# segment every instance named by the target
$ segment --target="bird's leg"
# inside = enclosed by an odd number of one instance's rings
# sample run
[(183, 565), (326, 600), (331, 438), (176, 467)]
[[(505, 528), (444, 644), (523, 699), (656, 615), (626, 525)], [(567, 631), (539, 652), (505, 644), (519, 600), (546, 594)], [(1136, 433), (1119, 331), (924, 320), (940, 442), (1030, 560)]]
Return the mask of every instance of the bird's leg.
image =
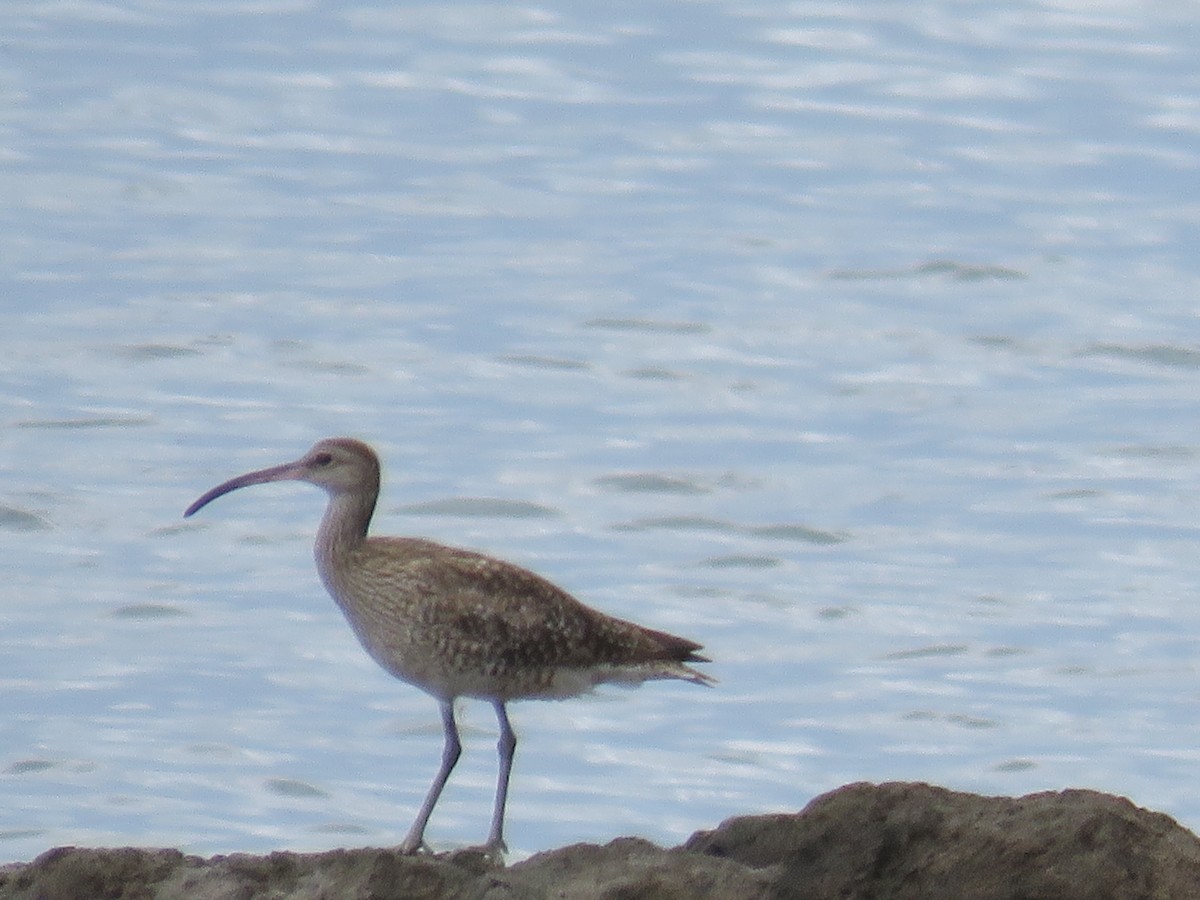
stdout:
[(507, 849), (503, 837), (503, 829), (506, 801), (510, 776), (517, 740), (509, 722), (504, 702), (497, 699), (493, 704), (496, 712), (500, 728), (498, 744), (499, 768), (494, 812), (489, 835), (486, 846), (489, 850), (504, 853)]
[(440, 768), (431, 785), (427, 795), (408, 834), (400, 846), (401, 853), (414, 853), (426, 848), (423, 836), (426, 825), (445, 785), (462, 751), (452, 701), (444, 701), (440, 705), (444, 731), (444, 746)]

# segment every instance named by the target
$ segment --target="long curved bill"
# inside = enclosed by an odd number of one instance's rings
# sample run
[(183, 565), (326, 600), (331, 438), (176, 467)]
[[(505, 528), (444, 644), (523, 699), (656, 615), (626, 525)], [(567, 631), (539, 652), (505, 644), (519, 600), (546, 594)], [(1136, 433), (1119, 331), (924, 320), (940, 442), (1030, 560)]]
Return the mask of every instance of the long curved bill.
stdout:
[(233, 478), (207, 491), (189, 506), (184, 513), (184, 517), (189, 517), (212, 501), (228, 493), (240, 488), (252, 485), (276, 481), (297, 479), (302, 470), (301, 464), (297, 461), (244, 474)]

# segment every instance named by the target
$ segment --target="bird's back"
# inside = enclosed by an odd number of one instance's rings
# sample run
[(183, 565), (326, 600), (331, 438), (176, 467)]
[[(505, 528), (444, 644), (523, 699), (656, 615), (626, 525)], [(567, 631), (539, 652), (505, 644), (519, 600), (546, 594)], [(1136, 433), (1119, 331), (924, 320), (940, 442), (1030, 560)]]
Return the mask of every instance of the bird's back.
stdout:
[(579, 694), (602, 682), (637, 683), (649, 679), (675, 678), (704, 684), (713, 680), (685, 663), (706, 661), (694, 642), (609, 616), (586, 606), (544, 578), (524, 568), (482, 554), (416, 538), (368, 538), (336, 559), (322, 563), (322, 576), (365, 648), (386, 670), (438, 697), (470, 696), (497, 699), (564, 697)]

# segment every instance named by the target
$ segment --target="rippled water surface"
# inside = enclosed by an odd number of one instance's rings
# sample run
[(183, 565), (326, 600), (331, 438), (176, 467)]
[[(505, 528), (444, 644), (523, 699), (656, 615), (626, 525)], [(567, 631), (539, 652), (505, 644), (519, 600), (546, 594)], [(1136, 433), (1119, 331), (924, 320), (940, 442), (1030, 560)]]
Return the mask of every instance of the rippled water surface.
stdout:
[[(539, 570), (596, 607), (704, 642), (718, 689), (669, 684), (512, 708), (520, 739), (508, 830), (515, 854), (631, 833), (670, 843), (733, 814), (793, 809), (845, 781), (920, 779), (997, 795), (1076, 786), (1119, 792), (1200, 829), (1200, 722), (1197, 385), (1200, 369), (1197, 169), (1200, 165), (1199, 14), (1187, 3), (623, 4), (186, 3), (42, 4), (17, 1), (0, 9), (0, 323), (0, 705), (0, 857), (24, 860), (55, 844), (172, 844), (197, 853), (398, 843), (441, 753), (434, 702), (373, 668), (318, 583), (308, 549), (324, 498), (306, 485), (268, 485), (227, 496), (185, 523), (180, 512), (206, 488), (242, 471), (292, 459), (320, 436), (351, 433), (375, 444), (387, 467), (377, 531), (420, 534), (486, 550)], [(484, 837), (493, 786), (495, 721), (484, 703), (462, 708), (466, 753), (429, 830), (438, 847)]]

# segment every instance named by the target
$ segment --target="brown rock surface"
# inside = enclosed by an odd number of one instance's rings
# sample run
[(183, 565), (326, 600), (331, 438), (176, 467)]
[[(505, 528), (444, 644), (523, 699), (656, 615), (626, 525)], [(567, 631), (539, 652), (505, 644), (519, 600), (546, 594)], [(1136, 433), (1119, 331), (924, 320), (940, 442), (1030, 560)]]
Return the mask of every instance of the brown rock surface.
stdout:
[(750, 816), (727, 820), (714, 831), (695, 834), (684, 846), (693, 851), (734, 860), (752, 868), (781, 865), (771, 896), (779, 898), (856, 898), (1010, 900), (1103, 900), (1200, 898), (1200, 840), (1169, 817), (1136, 807), (1126, 799), (1088, 790), (1037, 793), (1018, 798), (983, 797), (922, 784), (895, 783), (879, 785), (852, 784), (815, 799), (798, 815)]
[(380, 900), (500, 900), (505, 897), (538, 900), (693, 900), (802, 900), (890, 898), (897, 900), (1035, 900), (1192, 900), (1200, 897), (1200, 840), (1164, 815), (1140, 809), (1124, 799), (1087, 790), (1039, 793), (1019, 798), (987, 798), (920, 784), (852, 784), (817, 798), (800, 813), (738, 817), (692, 837), (684, 846), (668, 850), (636, 838), (621, 838), (603, 846), (581, 844), (546, 852), (504, 869), (469, 851), (413, 858), (378, 849), (199, 858), (168, 849), (54, 849), (30, 863), (0, 868), (0, 900)]

